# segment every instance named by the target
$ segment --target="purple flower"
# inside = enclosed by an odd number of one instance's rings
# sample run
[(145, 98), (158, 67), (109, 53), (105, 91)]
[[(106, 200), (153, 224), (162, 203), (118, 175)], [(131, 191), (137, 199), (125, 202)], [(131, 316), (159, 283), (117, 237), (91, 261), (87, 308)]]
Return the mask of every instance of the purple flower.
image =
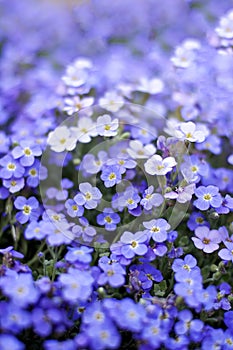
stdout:
[(107, 165), (103, 166), (101, 175), (100, 177), (104, 182), (105, 187), (110, 188), (108, 187), (112, 187), (120, 182), (122, 178), (120, 165)]
[(117, 225), (120, 221), (120, 216), (116, 213), (110, 208), (105, 208), (103, 212), (97, 216), (97, 223), (100, 225), (104, 225), (106, 230), (109, 231), (113, 231), (116, 229)]
[(218, 231), (216, 230), (211, 230), (206, 226), (202, 226), (204, 227), (198, 227), (195, 229), (195, 233), (196, 237), (192, 237), (194, 244), (197, 248), (202, 250), (206, 253), (211, 253), (219, 248), (219, 244), (217, 244), (221, 242), (221, 237)]
[(101, 258), (100, 258), (98, 263), (99, 267), (104, 271), (100, 274), (98, 278), (98, 284), (102, 285), (106, 285), (107, 283), (112, 287), (116, 288), (122, 286), (125, 282), (125, 274), (126, 274), (125, 270), (118, 262), (112, 261), (107, 257), (105, 256)]
[(30, 220), (31, 221), (36, 221), (40, 214), (39, 205), (39, 203), (35, 197), (31, 197), (27, 199), (25, 197), (21, 196), (20, 196), (18, 197), (17, 197), (14, 203), (14, 206), (21, 211), (16, 214), (16, 219), (22, 224), (23, 224)]
[(7, 155), (0, 159), (0, 164), (2, 167), (2, 169), (0, 171), (0, 177), (3, 179), (11, 179), (14, 177), (18, 179), (23, 177), (25, 171), (24, 167), (20, 165), (18, 161), (13, 158), (12, 156), (8, 155)]
[(121, 250), (122, 255), (126, 258), (132, 258), (136, 255), (145, 255), (148, 249), (147, 245), (145, 244), (148, 239), (147, 235), (143, 232), (141, 231), (137, 232), (134, 234), (130, 232), (126, 231), (121, 237), (120, 242), (123, 243)]
[(145, 191), (143, 195), (143, 197), (140, 203), (146, 210), (151, 210), (153, 206), (154, 207), (158, 207), (163, 203), (163, 199), (164, 200), (162, 195), (158, 193), (153, 193), (154, 189), (154, 186), (150, 185)]
[(66, 255), (65, 254), (65, 258), (69, 263), (77, 262), (85, 264), (89, 264), (90, 263), (92, 259), (92, 255), (91, 254), (93, 251), (93, 249), (85, 246), (80, 246), (82, 247), (68, 247), (68, 251)]
[(219, 188), (215, 186), (210, 185), (206, 187), (202, 186), (199, 186), (195, 191), (195, 195), (199, 198), (193, 202), (194, 206), (201, 210), (207, 210), (211, 206), (215, 208), (217, 208), (221, 206), (222, 202), (222, 198), (220, 194), (219, 193)]
[(165, 219), (154, 219), (152, 220), (147, 222), (143, 222), (143, 226), (147, 229), (146, 231), (150, 237), (152, 237), (154, 241), (159, 243), (162, 242), (166, 241), (168, 236), (167, 232), (170, 228), (170, 226)]
[(233, 242), (230, 241), (230, 242), (226, 240), (225, 242), (224, 240), (224, 244), (226, 248), (221, 249), (218, 253), (219, 257), (224, 260), (228, 261), (232, 261), (233, 263)]
[(83, 204), (85, 208), (88, 209), (92, 209), (96, 208), (102, 196), (101, 192), (100, 191), (97, 187), (93, 187), (90, 183), (84, 182), (86, 183), (82, 183), (79, 185), (79, 189), (81, 193), (79, 193), (74, 197), (74, 201), (79, 205), (82, 206)]
[(35, 156), (39, 156), (42, 154), (42, 150), (40, 146), (39, 145), (35, 145), (31, 142), (23, 141), (21, 141), (19, 146), (17, 146), (12, 150), (12, 154), (14, 158), (15, 159), (19, 159), (22, 166), (30, 166), (34, 163), (35, 159)]

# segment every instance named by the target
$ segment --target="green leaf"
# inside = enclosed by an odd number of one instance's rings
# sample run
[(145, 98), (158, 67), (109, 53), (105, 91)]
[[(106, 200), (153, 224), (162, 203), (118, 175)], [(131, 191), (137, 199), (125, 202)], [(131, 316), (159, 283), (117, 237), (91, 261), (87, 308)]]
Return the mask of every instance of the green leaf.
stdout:
[(154, 294), (157, 296), (164, 296), (166, 293), (167, 287), (167, 283), (164, 279), (163, 281), (159, 283), (154, 285)]

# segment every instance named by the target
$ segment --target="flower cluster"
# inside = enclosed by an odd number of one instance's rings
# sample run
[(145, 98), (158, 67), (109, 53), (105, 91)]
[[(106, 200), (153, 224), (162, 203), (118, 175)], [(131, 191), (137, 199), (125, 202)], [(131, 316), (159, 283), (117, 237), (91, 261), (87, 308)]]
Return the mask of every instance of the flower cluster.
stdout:
[[(198, 349), (233, 349), (233, 293), (232, 274), (233, 252), (233, 147), (232, 90), (233, 11), (229, 0), (214, 2), (167, 0), (162, 2), (131, 0), (118, 0), (110, 5), (104, 0), (88, 2), (55, 4), (51, 1), (12, 0), (0, 3), (1, 92), (0, 103), (0, 239), (0, 350), (42, 349), (46, 350), (163, 349), (173, 350)], [(181, 14), (183, 21), (176, 21)]]

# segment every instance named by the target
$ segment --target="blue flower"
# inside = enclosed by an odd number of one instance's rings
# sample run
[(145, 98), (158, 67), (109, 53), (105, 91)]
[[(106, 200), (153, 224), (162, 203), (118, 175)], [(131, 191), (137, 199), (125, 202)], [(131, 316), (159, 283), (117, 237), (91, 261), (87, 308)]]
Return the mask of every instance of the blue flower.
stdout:
[(135, 209), (138, 207), (138, 203), (139, 203), (141, 199), (138, 193), (137, 189), (132, 186), (130, 186), (124, 191), (126, 192), (121, 193), (118, 198), (118, 205), (122, 208), (126, 207), (130, 210)]
[(27, 178), (26, 182), (28, 186), (35, 188), (39, 185), (40, 180), (43, 180), (47, 178), (47, 170), (44, 166), (40, 165), (40, 164), (39, 160), (36, 159), (33, 165), (29, 167), (26, 168), (26, 170), (25, 174), (27, 177)]
[(186, 334), (190, 334), (191, 339), (194, 341), (199, 341), (202, 330), (204, 326), (204, 322), (198, 319), (193, 319), (193, 316), (190, 310), (182, 310), (179, 314), (178, 316), (180, 321), (178, 321), (175, 325), (175, 330), (176, 334), (181, 335)]
[(20, 196), (18, 197), (17, 197), (14, 203), (14, 206), (21, 211), (16, 214), (16, 220), (17, 220), (22, 224), (23, 224), (30, 220), (31, 221), (36, 221), (40, 214), (39, 205), (39, 203), (35, 197), (31, 197), (27, 199), (25, 197), (21, 196)]
[(79, 217), (83, 215), (84, 211), (84, 210), (83, 206), (79, 205), (78, 205), (76, 201), (72, 199), (69, 199), (65, 201), (65, 206), (67, 210), (68, 215), (73, 218), (78, 216)]
[(154, 189), (154, 186), (150, 185), (144, 192), (143, 197), (140, 203), (146, 210), (150, 210), (154, 207), (158, 207), (163, 203), (164, 199), (162, 195), (158, 193), (153, 193)]
[(3, 179), (11, 179), (14, 177), (18, 179), (23, 177), (21, 176), (23, 176), (25, 172), (25, 168), (16, 160), (11, 156), (9, 155), (7, 155), (0, 159), (0, 164), (2, 168), (0, 171), (0, 177)]
[(143, 255), (147, 253), (148, 248), (146, 244), (148, 238), (145, 232), (140, 231), (135, 233), (136, 234), (130, 233), (132, 232), (125, 231), (121, 237), (120, 242), (123, 243), (121, 250), (122, 255), (126, 258), (132, 258), (136, 255)]
[(170, 226), (165, 219), (154, 219), (152, 220), (147, 222), (143, 222), (143, 226), (147, 229), (146, 231), (149, 236), (156, 242), (160, 243), (166, 241), (168, 236), (168, 234), (167, 232), (170, 228)]
[(72, 303), (76, 303), (78, 301), (86, 301), (90, 296), (92, 292), (92, 285), (94, 281), (94, 280), (89, 271), (83, 271), (72, 268), (69, 268), (68, 273), (61, 273), (59, 277), (59, 280), (62, 286), (62, 294), (65, 300), (66, 300)]
[(122, 286), (125, 282), (125, 274), (126, 274), (125, 270), (118, 262), (112, 261), (108, 257), (104, 256), (105, 257), (100, 258), (98, 263), (99, 267), (104, 271), (100, 274), (98, 278), (98, 284), (102, 285), (106, 285), (107, 283), (111, 286), (116, 288)]
[(13, 303), (17, 305), (22, 307), (26, 307), (31, 304), (36, 303), (39, 297), (39, 292), (37, 289), (34, 285), (31, 274), (26, 273), (21, 273), (19, 274), (6, 276), (1, 279), (0, 284), (0, 288), (2, 288), (3, 293), (10, 298)]
[(85, 332), (88, 336), (90, 342), (91, 348), (92, 349), (98, 350), (111, 349), (119, 349), (121, 338), (119, 332), (110, 320), (106, 321), (108, 322), (104, 322), (98, 325), (95, 323), (96, 324), (91, 324), (85, 331)]
[(64, 341), (52, 340), (48, 340), (44, 341), (43, 345), (45, 350), (74, 350), (76, 349), (76, 345), (73, 340), (69, 339)]
[(222, 198), (220, 194), (219, 193), (219, 188), (215, 186), (210, 185), (206, 187), (202, 186), (199, 186), (195, 191), (195, 195), (199, 198), (193, 202), (194, 206), (201, 210), (205, 210), (209, 209), (210, 206), (216, 208), (220, 207), (222, 203)]
[(86, 183), (81, 183), (79, 186), (80, 193), (79, 193), (74, 197), (74, 201), (79, 205), (82, 206), (83, 204), (85, 208), (88, 209), (92, 209), (96, 208), (102, 196), (101, 192), (100, 191), (97, 187), (93, 187), (90, 183), (84, 182)]
[(0, 334), (0, 346), (1, 350), (21, 350), (25, 349), (25, 348), (24, 344), (17, 339), (17, 338), (10, 334)]
[(88, 264), (91, 262), (92, 258), (92, 257), (91, 253), (93, 252), (93, 248), (91, 248), (84, 246), (80, 246), (82, 247), (68, 247), (68, 251), (66, 255), (65, 254), (65, 258), (69, 263), (78, 262), (84, 264)]
[(121, 181), (122, 177), (121, 173), (121, 169), (119, 165), (104, 165), (102, 169), (102, 172), (100, 177), (104, 182), (105, 187), (110, 188), (108, 187), (113, 187), (114, 185), (119, 183)]
[(20, 178), (20, 179), (13, 177), (12, 178), (8, 180), (4, 179), (3, 182), (3, 186), (8, 189), (10, 193), (15, 193), (19, 191), (24, 188), (25, 183), (24, 178)]
[(116, 213), (110, 208), (105, 208), (103, 212), (97, 216), (97, 223), (100, 225), (104, 225), (106, 230), (109, 231), (113, 231), (116, 229), (117, 225), (120, 221), (121, 220), (119, 215)]
[(39, 156), (42, 154), (42, 150), (40, 146), (38, 145), (33, 144), (33, 142), (23, 141), (21, 141), (19, 146), (17, 146), (12, 150), (12, 154), (14, 158), (15, 159), (19, 159), (21, 165), (24, 166), (32, 166), (35, 160), (35, 156)]

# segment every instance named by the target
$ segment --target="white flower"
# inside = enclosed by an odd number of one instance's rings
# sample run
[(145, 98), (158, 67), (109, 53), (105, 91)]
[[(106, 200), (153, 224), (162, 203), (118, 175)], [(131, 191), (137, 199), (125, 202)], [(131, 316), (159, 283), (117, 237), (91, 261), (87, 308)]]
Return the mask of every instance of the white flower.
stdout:
[(98, 135), (108, 137), (114, 136), (117, 134), (117, 130), (119, 126), (119, 122), (117, 118), (116, 118), (112, 120), (110, 116), (106, 114), (105, 115), (98, 117), (97, 122), (96, 129), (98, 133)]
[(84, 84), (86, 83), (88, 76), (88, 72), (86, 71), (92, 67), (92, 63), (88, 60), (83, 58), (80, 59), (78, 59), (72, 64), (67, 67), (65, 76), (62, 77), (63, 82), (68, 86), (71, 87), (79, 87)]
[(48, 143), (51, 147), (52, 150), (59, 153), (59, 152), (68, 151), (72, 151), (76, 146), (77, 139), (73, 137), (72, 138), (71, 131), (66, 127), (68, 126), (60, 126), (53, 131), (49, 133), (48, 138)]
[(200, 43), (196, 40), (191, 39), (187, 39), (179, 46), (175, 49), (175, 54), (171, 59), (172, 63), (177, 67), (182, 68), (187, 68), (193, 63), (196, 56), (196, 51), (201, 47)]
[(194, 123), (190, 121), (188, 122), (180, 123), (179, 128), (179, 129), (175, 131), (175, 136), (179, 139), (183, 140), (187, 140), (191, 142), (196, 142), (200, 143), (204, 141), (206, 137), (204, 130), (202, 130)]
[(168, 157), (164, 159), (159, 155), (154, 155), (149, 159), (147, 160), (144, 166), (147, 173), (151, 175), (165, 175), (172, 170), (173, 167), (176, 166), (177, 163), (173, 157)]
[(155, 78), (150, 80), (145, 78), (141, 78), (140, 80), (140, 84), (136, 87), (136, 90), (139, 91), (152, 94), (156, 94), (162, 92), (164, 88), (164, 83), (159, 79)]
[(145, 147), (140, 140), (133, 140), (129, 142), (129, 148), (127, 148), (127, 151), (130, 156), (134, 159), (144, 159), (148, 158), (153, 155), (156, 151), (156, 150), (155, 146), (151, 144), (147, 144)]
[(68, 115), (72, 115), (74, 113), (79, 111), (80, 109), (88, 107), (92, 105), (93, 105), (94, 99), (93, 97), (87, 97), (82, 99), (81, 100), (79, 96), (73, 96), (75, 97), (65, 99), (64, 101), (66, 105), (63, 109), (63, 110), (67, 112)]
[(190, 184), (184, 187), (179, 187), (174, 191), (170, 191), (172, 192), (165, 193), (164, 198), (171, 199), (175, 199), (180, 203), (185, 203), (191, 200), (195, 190), (196, 186), (195, 184)]
[(93, 137), (97, 136), (96, 125), (91, 118), (87, 117), (83, 117), (79, 119), (77, 127), (71, 127), (72, 134), (76, 139), (78, 141), (82, 143), (88, 143), (91, 141), (91, 137)]
[(108, 111), (112, 112), (116, 112), (124, 105), (124, 101), (123, 97), (119, 95), (116, 92), (112, 91), (114, 92), (109, 92), (105, 93), (104, 97), (103, 97), (99, 99), (99, 104), (100, 106)]
[(215, 30), (219, 37), (229, 39), (233, 39), (233, 11), (231, 11), (227, 14), (228, 15), (221, 18), (220, 21), (219, 25)]

